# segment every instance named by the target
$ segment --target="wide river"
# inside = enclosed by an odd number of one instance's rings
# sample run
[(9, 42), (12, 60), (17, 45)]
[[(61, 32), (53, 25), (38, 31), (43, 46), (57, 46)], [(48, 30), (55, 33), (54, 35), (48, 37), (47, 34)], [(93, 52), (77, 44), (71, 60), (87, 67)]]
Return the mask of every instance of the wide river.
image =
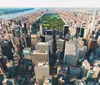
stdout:
[(33, 9), (33, 10), (24, 11), (24, 12), (13, 13), (9, 14), (1, 15), (0, 18), (4, 18), (2, 19), (7, 20), (19, 17), (20, 16), (26, 15), (34, 12), (38, 10), (37, 9)]

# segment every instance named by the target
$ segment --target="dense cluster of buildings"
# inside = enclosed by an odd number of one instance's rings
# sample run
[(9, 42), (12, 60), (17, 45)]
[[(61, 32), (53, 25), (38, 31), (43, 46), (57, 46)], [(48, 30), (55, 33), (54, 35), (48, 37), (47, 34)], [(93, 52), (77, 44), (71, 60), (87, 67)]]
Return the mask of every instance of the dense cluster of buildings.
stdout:
[[(62, 31), (48, 30), (43, 27), (42, 22), (38, 31), (35, 31), (38, 33), (32, 33), (32, 29), (36, 30), (34, 27), (32, 28), (32, 23), (39, 19), (45, 14), (46, 14), (46, 11), (40, 11), (35, 13), (20, 17), (17, 19), (13, 20), (3, 21), (1, 19), (0, 40), (0, 85), (100, 85), (100, 36), (99, 38), (100, 33), (99, 24), (100, 24), (98, 19), (97, 21), (97, 12), (95, 12), (93, 18), (88, 20), (88, 18), (86, 18), (87, 14), (84, 14), (84, 18), (82, 19), (81, 20), (82, 16), (73, 12), (58, 12), (64, 21), (69, 24), (64, 25), (64, 26)], [(89, 27), (87, 29), (87, 23), (90, 23)], [(73, 29), (75, 33), (72, 33), (72, 27), (74, 28)], [(79, 18), (78, 20), (76, 19)]]

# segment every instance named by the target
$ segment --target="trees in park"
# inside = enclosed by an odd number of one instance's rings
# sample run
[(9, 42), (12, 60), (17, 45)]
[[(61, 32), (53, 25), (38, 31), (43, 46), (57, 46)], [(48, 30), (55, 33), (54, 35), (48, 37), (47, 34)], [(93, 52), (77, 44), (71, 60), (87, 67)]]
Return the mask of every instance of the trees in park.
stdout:
[(55, 30), (59, 30), (63, 29), (64, 23), (63, 21), (58, 14), (45, 14), (45, 15), (40, 18), (42, 19), (40, 19), (35, 23), (33, 25), (34, 28), (39, 30), (40, 23), (42, 23), (45, 29), (50, 30), (51, 29)]

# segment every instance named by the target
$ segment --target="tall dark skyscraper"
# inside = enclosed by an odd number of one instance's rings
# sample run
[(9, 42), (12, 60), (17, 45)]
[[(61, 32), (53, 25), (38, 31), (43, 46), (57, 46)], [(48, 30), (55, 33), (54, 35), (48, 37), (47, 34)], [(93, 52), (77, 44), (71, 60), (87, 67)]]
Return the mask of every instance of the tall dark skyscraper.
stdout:
[(75, 35), (77, 38), (80, 32), (80, 28), (78, 27), (76, 29), (76, 33)]
[(13, 60), (13, 56), (12, 49), (14, 50), (12, 43), (10, 40), (6, 40), (2, 41), (2, 43), (4, 45), (1, 46), (2, 50), (2, 53), (3, 55), (8, 57), (8, 60)]
[(56, 62), (56, 49), (57, 51), (56, 46), (56, 33), (57, 32), (53, 31), (53, 35), (52, 36), (53, 40), (53, 44), (52, 47), (53, 45), (52, 50), (53, 53), (52, 56), (53, 63), (55, 66)]
[(31, 30), (32, 28), (32, 34), (36, 34), (36, 30), (35, 25), (37, 24), (33, 23), (32, 26)]
[(26, 34), (27, 32), (27, 27), (26, 23), (24, 23), (24, 28)]
[(80, 31), (80, 37), (83, 37), (84, 35), (84, 28), (81, 28)]
[(95, 39), (99, 39), (98, 38), (100, 35), (100, 30), (99, 30), (96, 35), (95, 38)]
[(64, 35), (65, 37), (67, 33), (68, 35), (69, 30), (69, 26), (65, 25), (64, 28)]
[(31, 36), (27, 34), (25, 38), (26, 38), (27, 47), (31, 47)]
[(19, 26), (22, 26), (21, 21), (18, 22)]
[(45, 36), (41, 35), (40, 38), (41, 38), (41, 42), (45, 42)]

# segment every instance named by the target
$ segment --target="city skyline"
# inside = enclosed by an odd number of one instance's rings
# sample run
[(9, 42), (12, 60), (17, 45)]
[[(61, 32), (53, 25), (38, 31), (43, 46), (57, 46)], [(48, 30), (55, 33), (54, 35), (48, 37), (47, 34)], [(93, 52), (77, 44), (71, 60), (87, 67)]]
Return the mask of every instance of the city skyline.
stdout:
[[(94, 1), (91, 1), (91, 6), (89, 0), (82, 1), (76, 0), (77, 1), (69, 0), (67, 1), (63, 0), (59, 1), (55, 0), (56, 1), (42, 0), (40, 3), (39, 0), (35, 2), (31, 0), (26, 1), (22, 0), (21, 1), (17, 0), (9, 0), (11, 2), (7, 3), (8, 0), (7, 0), (5, 4), (2, 0), (2, 5), (0, 9), (0, 85), (100, 85), (100, 9), (95, 7), (99, 6), (99, 2), (98, 1), (98, 5), (92, 6), (97, 3), (97, 2), (93, 4)], [(78, 7), (81, 5), (80, 2), (84, 5), (82, 9), (82, 5), (79, 9)], [(35, 4), (33, 7), (33, 3)], [(32, 8), (28, 8), (28, 6), (30, 7)], [(68, 7), (69, 5), (70, 7), (69, 9)], [(90, 6), (91, 8), (87, 8)], [(25, 8), (21, 8), (24, 7), (25, 5)], [(85, 6), (87, 5), (88, 7)], [(45, 8), (40, 8), (43, 7)], [(51, 7), (53, 8), (48, 8)]]
[(0, 7), (88, 7), (89, 8), (94, 7), (95, 8), (100, 7), (100, 1), (98, 0), (91, 0), (93, 1), (89, 0), (41, 0), (43, 1), (39, 0), (2, 0), (4, 1), (1, 0), (0, 3)]

